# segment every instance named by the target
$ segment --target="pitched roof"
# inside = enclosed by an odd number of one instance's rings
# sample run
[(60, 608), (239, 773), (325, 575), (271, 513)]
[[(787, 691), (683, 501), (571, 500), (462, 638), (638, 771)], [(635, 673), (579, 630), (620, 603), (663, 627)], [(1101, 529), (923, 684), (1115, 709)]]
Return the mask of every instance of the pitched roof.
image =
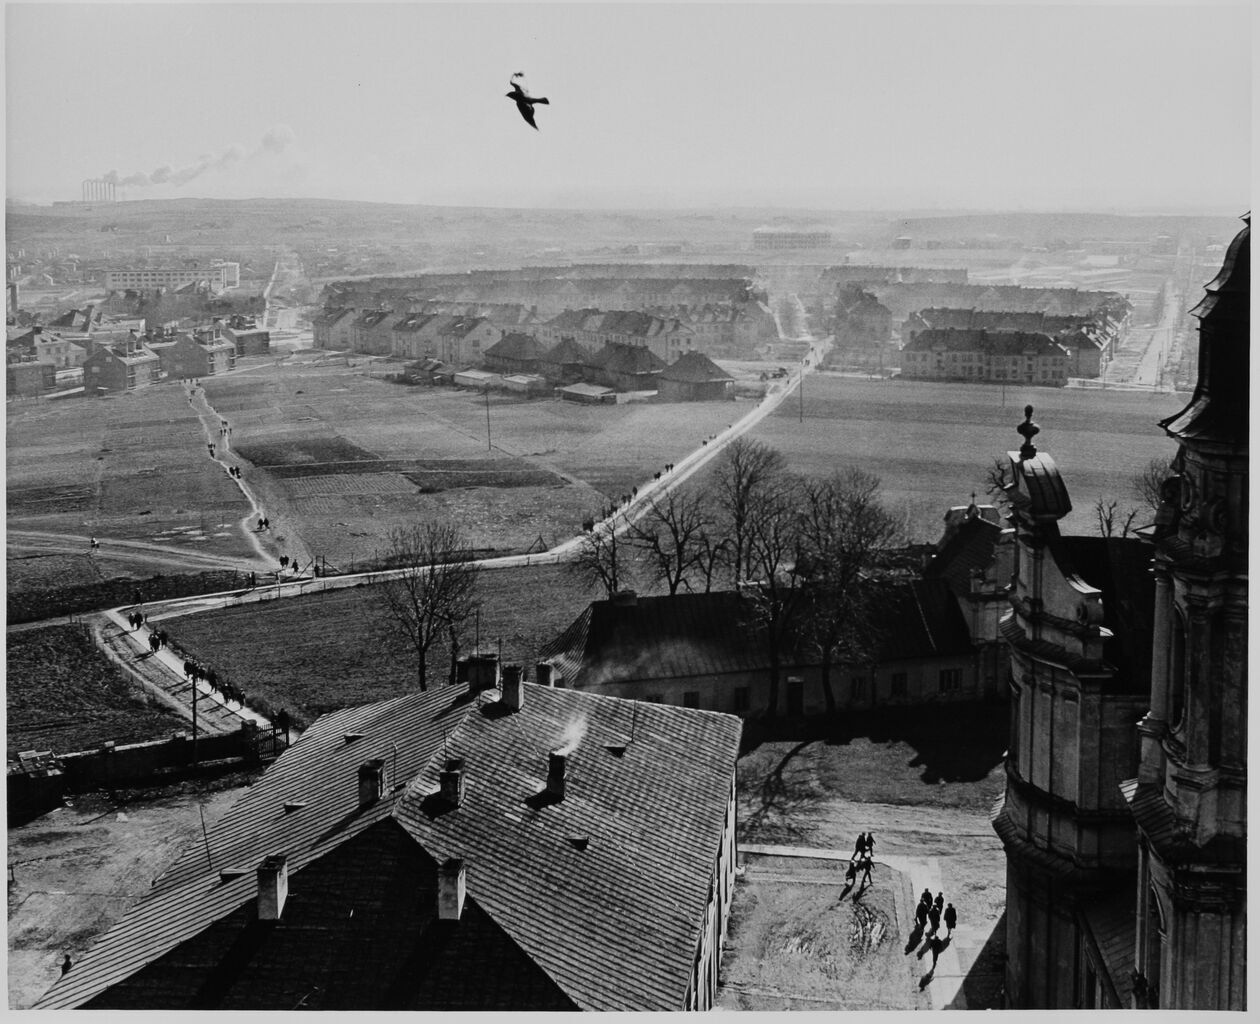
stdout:
[(531, 335), (515, 332), (510, 332), (499, 341), (485, 350), (484, 356), (488, 358), (497, 358), (524, 361), (531, 361), (539, 359), (544, 354), (544, 347)]
[(733, 381), (733, 377), (724, 371), (705, 355), (697, 351), (687, 351), (661, 373), (661, 379), (687, 383), (697, 383)]
[(978, 514), (967, 516), (954, 530), (925, 568), (924, 576), (946, 580), (955, 594), (964, 595), (970, 593), (972, 574), (977, 571), (987, 573), (993, 564), (997, 546), (1003, 531), (1002, 524), (990, 522)]
[[(708, 593), (639, 597), (629, 604), (616, 599), (593, 602), (561, 635), (540, 649), (539, 657), (552, 663), (570, 686), (583, 687), (610, 682), (632, 682), (733, 674), (767, 669), (770, 660), (756, 617), (745, 598), (736, 591), (716, 591)], [(965, 620), (943, 580), (915, 580), (890, 582), (869, 581), (880, 635), (880, 660), (899, 660), (969, 654), (973, 648)]]
[(646, 346), (616, 343), (609, 343), (591, 358), (590, 365), (599, 367), (609, 372), (633, 375), (654, 374), (664, 369), (667, 364)]
[(931, 351), (936, 345), (942, 345), (948, 351), (972, 352), (977, 351), (992, 355), (1017, 355), (1031, 352), (1036, 355), (1067, 355), (1066, 351), (1045, 333), (1014, 331), (995, 331), (945, 328), (923, 330), (903, 346), (903, 351)]
[[(730, 715), (650, 705), (526, 684), (522, 710), (509, 713), (495, 698), (446, 687), (325, 715), (211, 828), (206, 841), (193, 844), (130, 912), (37, 1003), (40, 1008), (80, 1006), (249, 903), (257, 891), (254, 870), (265, 856), (283, 851), (289, 858), (290, 893), (303, 894), (303, 870), (391, 818), (436, 863), (460, 856), (467, 867), (467, 898), (579, 1007), (593, 1010), (680, 1009), (691, 976), (733, 782), (741, 722)], [(548, 772), (548, 754), (585, 728), (569, 759), (564, 800), (539, 801)], [(361, 810), (357, 799), (357, 768), (370, 758), (383, 758), (389, 782), (384, 798)], [(447, 756), (464, 759), (465, 797), (460, 807), (434, 806)], [(244, 969), (243, 960), (264, 953), (237, 942), (222, 960), (199, 964), (199, 983)], [(304, 930), (302, 937), (312, 958), (348, 949), (348, 921), (342, 931)], [(423, 985), (426, 963), (411, 962), (398, 983), (416, 989)], [(474, 974), (494, 974), (499, 964), (483, 962), (469, 950)], [(245, 870), (240, 877), (220, 876), (227, 866)]]
[(543, 362), (558, 364), (572, 363), (587, 364), (592, 358), (592, 352), (569, 336), (561, 339), (557, 344), (540, 357)]

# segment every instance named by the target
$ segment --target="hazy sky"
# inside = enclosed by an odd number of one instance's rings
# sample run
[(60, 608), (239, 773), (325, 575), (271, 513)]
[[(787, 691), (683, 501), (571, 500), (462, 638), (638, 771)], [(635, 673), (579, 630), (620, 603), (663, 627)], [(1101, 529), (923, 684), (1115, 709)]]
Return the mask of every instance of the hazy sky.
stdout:
[[(592, 4), (37, 4), (5, 5), (7, 196), (36, 201), (79, 198), (81, 179), (117, 172), (127, 198), (182, 196), (312, 196), (382, 201), (500, 205), (813, 205), (842, 208), (921, 207), (1148, 209), (1235, 212), (1250, 205), (1252, 31), (1249, 6), (1175, 6)], [(505, 96), (514, 71), (525, 71), (531, 91), (551, 98), (531, 131)]]

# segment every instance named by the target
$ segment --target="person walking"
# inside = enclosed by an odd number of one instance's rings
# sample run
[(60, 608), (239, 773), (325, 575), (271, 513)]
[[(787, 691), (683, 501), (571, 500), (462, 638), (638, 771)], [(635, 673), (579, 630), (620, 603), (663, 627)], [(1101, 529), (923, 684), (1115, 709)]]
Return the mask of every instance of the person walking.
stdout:
[(925, 928), (928, 920), (929, 910), (929, 904), (921, 900), (916, 908), (915, 917), (917, 926), (920, 931)]
[(941, 921), (941, 910), (939, 906), (933, 905), (928, 915), (930, 925), (929, 936), (935, 936), (939, 929)]
[(865, 888), (869, 884), (871, 884), (871, 879), (872, 861), (869, 857), (865, 857), (861, 863), (862, 875), (861, 888)]
[(868, 858), (872, 858), (875, 841), (872, 833), (868, 831), (865, 835), (865, 853)]
[(928, 904), (930, 906), (932, 902), (932, 897), (929, 889), (925, 888), (921, 896), (921, 902)]
[(862, 860), (865, 850), (865, 833), (859, 832), (855, 842), (852, 857), (853, 860)]
[(946, 907), (943, 914), (943, 919), (947, 929), (947, 937), (951, 936), (957, 922), (957, 913), (951, 901)]

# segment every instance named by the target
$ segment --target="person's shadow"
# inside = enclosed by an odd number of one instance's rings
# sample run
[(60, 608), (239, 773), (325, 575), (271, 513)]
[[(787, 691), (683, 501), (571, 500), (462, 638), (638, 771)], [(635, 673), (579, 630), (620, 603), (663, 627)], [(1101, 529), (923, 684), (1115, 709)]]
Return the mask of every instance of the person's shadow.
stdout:
[(916, 923), (914, 930), (911, 932), (907, 943), (904, 950), (907, 955), (913, 951), (922, 937), (923, 931), (923, 924)]

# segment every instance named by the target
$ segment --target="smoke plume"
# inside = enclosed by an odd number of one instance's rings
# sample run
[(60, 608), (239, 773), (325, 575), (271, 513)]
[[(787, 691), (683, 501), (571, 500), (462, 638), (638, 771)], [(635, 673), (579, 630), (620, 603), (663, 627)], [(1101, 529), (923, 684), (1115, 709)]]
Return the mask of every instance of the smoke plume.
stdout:
[(588, 722), (585, 716), (580, 717), (570, 720), (561, 739), (561, 744), (554, 752), (566, 756), (572, 754), (578, 747), (586, 735)]
[(162, 185), (180, 187), (208, 173), (227, 171), (251, 161), (273, 160), (284, 155), (294, 144), (296, 136), (292, 128), (282, 124), (268, 130), (254, 150), (248, 151), (240, 144), (232, 144), (218, 154), (208, 153), (200, 155), (194, 163), (178, 169), (168, 164), (160, 166), (150, 173), (138, 171), (123, 178), (115, 168), (100, 176), (102, 180), (122, 187), (143, 188)]

